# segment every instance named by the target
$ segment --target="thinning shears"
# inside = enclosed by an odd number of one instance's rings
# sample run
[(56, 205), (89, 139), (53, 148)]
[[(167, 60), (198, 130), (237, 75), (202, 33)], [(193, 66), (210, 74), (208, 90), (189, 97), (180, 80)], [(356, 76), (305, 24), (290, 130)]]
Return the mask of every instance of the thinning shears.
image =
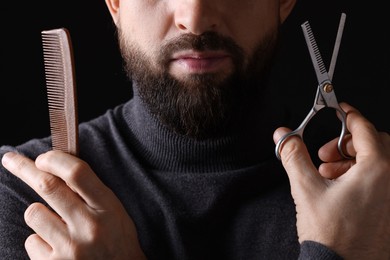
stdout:
[(349, 133), (346, 126), (346, 112), (340, 107), (336, 97), (332, 81), (333, 74), (337, 58), (346, 17), (345, 13), (342, 13), (331, 60), (329, 71), (327, 72), (312, 31), (308, 21), (305, 22), (301, 25), (316, 74), (318, 81), (318, 86), (313, 107), (308, 114), (299, 127), (283, 136), (277, 143), (275, 150), (276, 155), (279, 160), (281, 159), (280, 154), (283, 142), (292, 136), (298, 136), (303, 140), (303, 133), (305, 128), (309, 122), (316, 114), (320, 110), (326, 107), (333, 108), (339, 112), (342, 125), (341, 133), (338, 142), (338, 151), (345, 159), (350, 159), (352, 158), (343, 151), (344, 141), (344, 137)]

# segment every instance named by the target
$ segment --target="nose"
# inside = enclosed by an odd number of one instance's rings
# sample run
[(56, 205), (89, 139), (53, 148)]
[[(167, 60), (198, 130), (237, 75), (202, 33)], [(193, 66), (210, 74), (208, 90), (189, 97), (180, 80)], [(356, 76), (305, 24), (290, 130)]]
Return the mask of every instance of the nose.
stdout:
[(218, 27), (218, 13), (213, 6), (213, 0), (177, 0), (177, 5), (175, 9), (175, 24), (178, 29), (186, 33), (190, 33), (192, 34), (199, 35), (207, 31), (214, 30)]

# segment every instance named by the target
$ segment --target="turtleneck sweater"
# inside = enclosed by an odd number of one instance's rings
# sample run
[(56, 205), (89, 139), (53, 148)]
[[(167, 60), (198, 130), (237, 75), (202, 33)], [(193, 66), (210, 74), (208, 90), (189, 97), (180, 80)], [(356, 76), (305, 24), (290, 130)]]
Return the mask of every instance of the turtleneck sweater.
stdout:
[[(148, 259), (308, 259), (340, 259), (338, 255), (321, 244), (311, 241), (299, 244), (296, 229), (296, 213), (286, 173), (274, 155), (272, 133), (278, 122), (274, 109), (262, 105), (241, 117), (221, 136), (199, 140), (177, 134), (169, 129), (150, 113), (136, 91), (132, 99), (108, 111), (101, 116), (79, 125), (80, 157), (88, 163), (100, 179), (115, 193), (135, 223), (141, 246)], [(26, 208), (35, 201), (44, 202), (34, 191), (1, 166), (0, 171), (0, 259), (28, 259), (23, 242), (32, 232), (24, 222), (23, 215)], [(51, 149), (50, 137), (29, 141), (16, 147), (4, 146), (0, 147), (0, 156), (9, 151), (16, 151), (34, 159), (40, 154)]]

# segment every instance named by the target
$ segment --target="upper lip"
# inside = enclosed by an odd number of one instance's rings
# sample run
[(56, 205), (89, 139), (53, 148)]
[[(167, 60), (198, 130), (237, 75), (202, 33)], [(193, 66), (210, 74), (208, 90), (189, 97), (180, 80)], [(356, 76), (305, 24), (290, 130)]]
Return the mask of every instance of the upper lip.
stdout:
[(215, 59), (229, 57), (230, 55), (225, 51), (202, 51), (186, 50), (182, 50), (184, 51), (180, 51), (173, 54), (171, 60), (188, 59)]

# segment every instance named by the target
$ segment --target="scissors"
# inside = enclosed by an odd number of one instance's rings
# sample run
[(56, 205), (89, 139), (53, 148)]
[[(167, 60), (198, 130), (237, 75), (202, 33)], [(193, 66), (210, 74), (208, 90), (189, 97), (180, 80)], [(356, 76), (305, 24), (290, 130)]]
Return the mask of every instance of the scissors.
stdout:
[(311, 119), (316, 115), (318, 111), (326, 107), (333, 108), (339, 112), (342, 125), (341, 133), (338, 142), (338, 150), (342, 157), (349, 159), (353, 158), (344, 152), (343, 148), (344, 144), (344, 137), (349, 133), (346, 126), (346, 112), (340, 107), (336, 97), (332, 81), (333, 74), (337, 58), (346, 17), (346, 13), (342, 13), (336, 38), (335, 44), (329, 69), (329, 72), (327, 72), (309, 23), (306, 21), (301, 25), (316, 74), (318, 81), (318, 85), (313, 107), (302, 122), (299, 127), (281, 137), (275, 148), (276, 157), (281, 160), (280, 154), (282, 145), (290, 136), (299, 136), (303, 141), (303, 133), (305, 128)]

